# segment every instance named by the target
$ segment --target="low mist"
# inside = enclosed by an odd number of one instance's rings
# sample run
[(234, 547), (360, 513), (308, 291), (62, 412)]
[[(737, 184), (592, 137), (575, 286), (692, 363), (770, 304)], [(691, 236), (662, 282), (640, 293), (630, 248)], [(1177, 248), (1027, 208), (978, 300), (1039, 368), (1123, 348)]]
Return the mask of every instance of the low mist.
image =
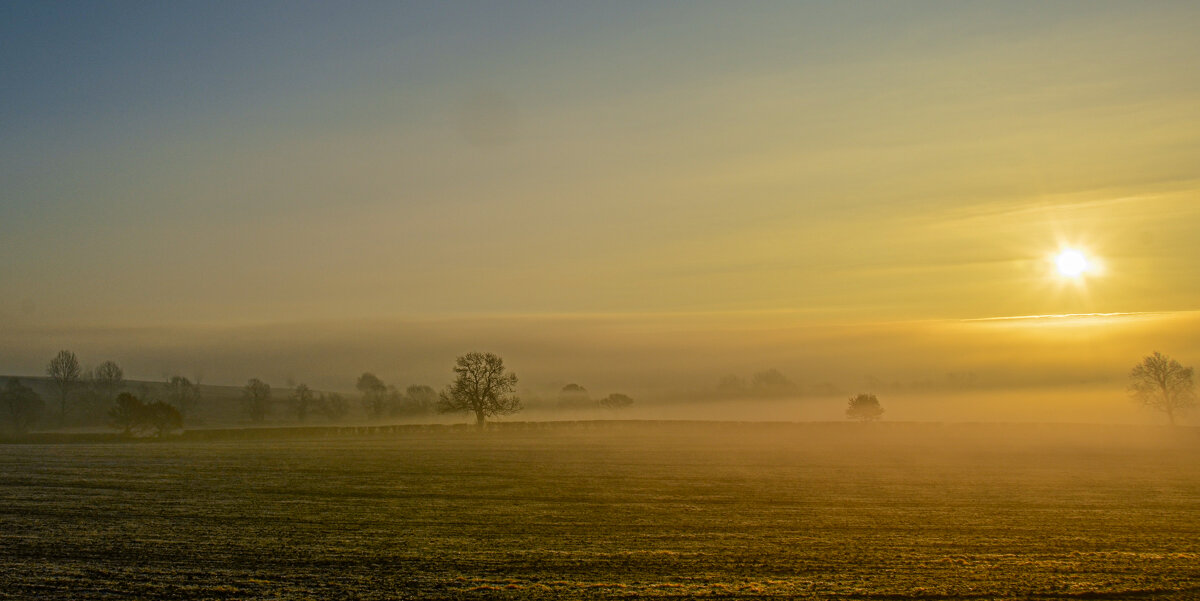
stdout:
[[(64, 328), (10, 327), (0, 332), (0, 365), (11, 375), (42, 375), (47, 360), (61, 348), (74, 350), (86, 367), (111, 359), (123, 365), (129, 379), (161, 380), (174, 373), (202, 377), (206, 384), (240, 385), (255, 377), (279, 386), (302, 382), (320, 390), (353, 391), (355, 377), (368, 370), (394, 385), (427, 384), (439, 389), (451, 379), (454, 357), (472, 350), (495, 351), (520, 378), (519, 391), (528, 409), (512, 419), (535, 419), (539, 408), (553, 406), (558, 391), (567, 384), (581, 385), (596, 399), (612, 393), (631, 394), (638, 402), (621, 416), (641, 418), (766, 420), (842, 420), (846, 395), (865, 391), (879, 394), (888, 420), (1029, 421), (1143, 421), (1154, 418), (1130, 405), (1124, 390), (1129, 369), (1146, 353), (1162, 349), (1189, 365), (1195, 362), (1200, 319), (1195, 313), (1047, 317), (970, 321), (925, 321), (815, 326), (791, 315), (599, 316), (504, 317), (396, 322), (323, 322), (235, 326), (172, 326), (129, 328)], [(780, 390), (755, 390), (754, 378), (770, 371), (783, 380)], [(722, 389), (723, 382), (740, 382), (745, 389)]]

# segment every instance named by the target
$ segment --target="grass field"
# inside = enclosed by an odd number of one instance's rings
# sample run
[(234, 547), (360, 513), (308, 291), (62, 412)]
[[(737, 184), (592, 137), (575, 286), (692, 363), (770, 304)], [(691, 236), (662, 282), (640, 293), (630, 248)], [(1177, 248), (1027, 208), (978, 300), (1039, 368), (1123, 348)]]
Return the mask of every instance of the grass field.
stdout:
[(506, 427), (485, 432), (454, 428), (417, 428), (381, 437), (254, 441), (31, 445), (0, 445), (0, 598), (79, 599), (136, 598), (177, 599), (612, 598), (626, 597), (916, 599), (1174, 599), (1200, 597), (1200, 439), (1197, 430), (1086, 426), (879, 424), (596, 423)]

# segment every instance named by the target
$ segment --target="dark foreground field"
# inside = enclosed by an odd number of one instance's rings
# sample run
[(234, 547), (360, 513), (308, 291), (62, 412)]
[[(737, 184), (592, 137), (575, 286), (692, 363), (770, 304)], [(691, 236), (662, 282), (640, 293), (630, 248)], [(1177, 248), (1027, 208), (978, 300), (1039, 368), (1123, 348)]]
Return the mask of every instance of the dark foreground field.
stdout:
[(1200, 440), (1195, 429), (880, 424), (865, 428), (844, 424), (601, 424), (506, 428), (482, 433), (461, 429), (413, 430), (383, 437), (300, 440), (0, 446), (0, 597), (30, 599), (292, 599), (697, 597), (701, 598), (988, 599), (1172, 599), (1200, 597)]

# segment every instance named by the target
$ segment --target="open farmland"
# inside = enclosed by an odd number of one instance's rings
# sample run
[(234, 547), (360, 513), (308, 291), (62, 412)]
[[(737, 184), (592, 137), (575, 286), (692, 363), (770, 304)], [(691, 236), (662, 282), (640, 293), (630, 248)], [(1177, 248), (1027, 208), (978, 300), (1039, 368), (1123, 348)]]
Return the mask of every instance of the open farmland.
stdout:
[(587, 423), (547, 425), (510, 424), (483, 433), (464, 428), (411, 428), (383, 436), (230, 441), (0, 446), (0, 598), (80, 599), (137, 598), (192, 599), (593, 598), (648, 597), (909, 599), (1174, 599), (1200, 596), (1200, 438), (1196, 430), (1086, 426), (873, 424)]

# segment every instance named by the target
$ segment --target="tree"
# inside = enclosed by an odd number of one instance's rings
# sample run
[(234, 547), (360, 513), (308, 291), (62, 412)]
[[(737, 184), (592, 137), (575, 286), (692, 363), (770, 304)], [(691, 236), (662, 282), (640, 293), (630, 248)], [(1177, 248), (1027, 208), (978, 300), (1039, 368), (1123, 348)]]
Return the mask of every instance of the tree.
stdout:
[(752, 376), (751, 389), (755, 395), (767, 397), (777, 397), (798, 396), (801, 388), (776, 369), (768, 369), (768, 370), (756, 373)]
[(301, 383), (294, 388), (291, 397), (292, 410), (296, 414), (298, 421), (305, 422), (315, 400), (314, 392), (305, 384)]
[(105, 361), (91, 370), (90, 384), (103, 403), (107, 404), (118, 393), (124, 384), (123, 369), (113, 361)]
[(634, 402), (632, 398), (624, 394), (616, 393), (612, 393), (599, 402), (601, 406), (610, 409), (621, 409), (631, 406)]
[(425, 385), (411, 385), (406, 388), (406, 396), (409, 406), (414, 413), (428, 413), (436, 409), (438, 401), (438, 393), (431, 386)]
[(441, 413), (474, 411), (477, 425), (482, 427), (487, 417), (515, 413), (522, 408), (520, 400), (513, 395), (518, 379), (515, 373), (506, 373), (502, 358), (494, 354), (474, 352), (457, 357), (454, 369), (456, 380), (440, 394), (438, 409)]
[(124, 384), (123, 370), (113, 361), (105, 361), (94, 368), (86, 371), (81, 378), (84, 384), (82, 400), (77, 395), (76, 408), (83, 408), (88, 417), (97, 416), (103, 416)]
[(39, 419), (44, 409), (44, 403), (40, 396), (30, 388), (21, 384), (17, 378), (9, 378), (5, 386), (0, 392), (0, 411), (14, 435), (21, 435), (27, 432)]
[(578, 409), (593, 406), (587, 389), (580, 385), (573, 383), (569, 383), (560, 390), (558, 397), (558, 403), (561, 408), (570, 409)]
[(735, 375), (730, 374), (723, 377), (719, 380), (716, 386), (716, 390), (720, 395), (733, 397), (745, 395), (747, 391), (747, 387), (745, 381), (741, 378)]
[(389, 387), (390, 407), (392, 415), (401, 416), (413, 416), (427, 414), (435, 409), (438, 401), (438, 393), (432, 387), (424, 385), (409, 385), (404, 393)]
[(874, 394), (868, 394), (862, 393), (850, 398), (846, 412), (847, 418), (857, 420), (864, 423), (879, 420), (884, 411), (877, 398)]
[(1131, 370), (1129, 390), (1134, 400), (1144, 406), (1166, 413), (1170, 424), (1175, 425), (1177, 414), (1182, 414), (1195, 407), (1197, 403), (1192, 367), (1184, 367), (1177, 361), (1156, 351)]
[(182, 416), (176, 407), (162, 401), (157, 401), (146, 404), (132, 394), (120, 393), (109, 413), (111, 427), (121, 430), (123, 435), (128, 437), (144, 431), (153, 431), (157, 438), (162, 438), (174, 431), (182, 428)]
[(199, 397), (198, 386), (185, 377), (176, 375), (169, 378), (166, 384), (166, 390), (167, 402), (175, 407), (182, 418), (189, 414), (196, 405)]
[(243, 408), (247, 415), (255, 422), (263, 422), (270, 411), (271, 386), (257, 378), (251, 378), (243, 389)]
[(345, 417), (349, 412), (349, 402), (341, 395), (337, 393), (330, 393), (326, 394), (322, 393), (317, 400), (317, 411), (321, 413), (331, 421), (337, 421)]
[(81, 368), (78, 359), (74, 353), (67, 350), (61, 350), (49, 363), (46, 370), (47, 375), (51, 378), (58, 392), (60, 407), (60, 420), (65, 421), (68, 395), (78, 382), (81, 374)]
[(176, 406), (160, 401), (155, 402), (145, 405), (140, 413), (140, 420), (146, 428), (154, 430), (156, 437), (162, 438), (176, 430), (182, 429), (183, 416)]
[(362, 395), (362, 402), (364, 409), (370, 417), (381, 418), (388, 404), (388, 388), (381, 379), (369, 372), (365, 372), (357, 379), (356, 388)]
[(143, 416), (145, 412), (145, 406), (140, 399), (129, 393), (123, 392), (117, 396), (113, 407), (109, 410), (110, 426), (121, 431), (124, 436), (132, 436), (136, 430), (142, 428), (144, 423)]

